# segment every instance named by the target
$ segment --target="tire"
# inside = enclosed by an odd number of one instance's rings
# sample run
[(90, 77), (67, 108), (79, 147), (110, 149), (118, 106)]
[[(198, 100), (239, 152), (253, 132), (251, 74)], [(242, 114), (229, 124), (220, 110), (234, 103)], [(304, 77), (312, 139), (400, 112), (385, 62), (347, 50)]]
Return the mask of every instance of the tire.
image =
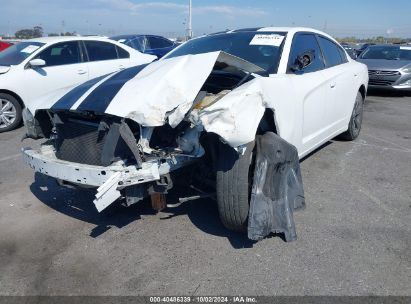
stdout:
[(22, 110), (21, 106), (19, 102), (16, 98), (11, 95), (3, 93), (0, 93), (0, 133), (12, 130), (19, 126), (21, 122), (22, 118)]
[(216, 183), (217, 204), (220, 218), (224, 226), (229, 229), (235, 231), (244, 232), (247, 227), (248, 216), (251, 185), (251, 181), (250, 177), (253, 173), (253, 153), (255, 142), (248, 144), (244, 155), (240, 155), (233, 149), (225, 145), (219, 150), (220, 164), (217, 170)]
[(342, 140), (352, 141), (356, 139), (359, 135), (361, 130), (363, 115), (364, 100), (360, 92), (358, 92), (356, 98), (351, 118), (348, 126), (348, 130), (340, 135), (339, 138), (344, 139)]

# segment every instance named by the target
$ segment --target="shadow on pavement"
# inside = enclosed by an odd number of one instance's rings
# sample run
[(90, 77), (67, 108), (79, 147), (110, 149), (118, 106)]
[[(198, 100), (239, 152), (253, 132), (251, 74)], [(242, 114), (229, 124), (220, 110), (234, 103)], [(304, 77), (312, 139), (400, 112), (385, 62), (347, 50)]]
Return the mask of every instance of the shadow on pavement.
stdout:
[(411, 95), (411, 90), (409, 91), (391, 90), (376, 89), (372, 89), (370, 88), (367, 93), (368, 96), (372, 96), (389, 97), (410, 97)]
[[(81, 189), (70, 189), (59, 186), (53, 179), (39, 173), (35, 173), (35, 180), (30, 187), (32, 193), (43, 203), (53, 209), (68, 216), (96, 225), (90, 232), (90, 237), (97, 238), (113, 227), (122, 228), (135, 221), (140, 219), (142, 215), (154, 215), (155, 211), (151, 207), (150, 203), (147, 199), (141, 203), (126, 208), (118, 204), (114, 204), (101, 213), (98, 212), (92, 202), (94, 198), (94, 191)], [(187, 215), (193, 224), (199, 229), (206, 233), (217, 236), (226, 237), (235, 249), (250, 248), (256, 243), (248, 239), (246, 234), (233, 232), (225, 228), (220, 221), (218, 214), (216, 203), (211, 200), (207, 200), (203, 199), (186, 203), (177, 208), (169, 209), (165, 210), (164, 216), (160, 215), (162, 220), (166, 220), (181, 215)]]

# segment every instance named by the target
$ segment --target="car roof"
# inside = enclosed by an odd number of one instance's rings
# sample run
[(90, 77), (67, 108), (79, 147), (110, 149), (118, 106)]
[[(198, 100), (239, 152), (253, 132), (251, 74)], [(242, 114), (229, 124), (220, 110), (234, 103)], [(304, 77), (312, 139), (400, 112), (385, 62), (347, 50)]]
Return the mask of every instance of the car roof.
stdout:
[(84, 40), (94, 40), (105, 41), (109, 40), (108, 38), (100, 36), (57, 36), (55, 37), (45, 37), (35, 38), (25, 41), (32, 42), (36, 42), (48, 44), (59, 42), (69, 41)]
[(110, 37), (110, 39), (125, 39), (141, 37), (148, 36), (154, 37), (158, 37), (166, 39), (169, 39), (167, 38), (162, 36), (150, 34), (125, 34), (121, 35), (118, 35)]
[(335, 39), (326, 33), (323, 32), (312, 28), (304, 27), (258, 27), (254, 28), (246, 28), (234, 30), (230, 30), (214, 33), (210, 35), (215, 35), (227, 33), (248, 32), (286, 32), (289, 34), (294, 34), (298, 32), (310, 32), (322, 35), (335, 41)]
[(402, 46), (406, 46), (408, 45), (400, 44), (373, 44), (375, 45), (370, 45), (367, 47), (372, 48), (380, 47), (397, 48)]

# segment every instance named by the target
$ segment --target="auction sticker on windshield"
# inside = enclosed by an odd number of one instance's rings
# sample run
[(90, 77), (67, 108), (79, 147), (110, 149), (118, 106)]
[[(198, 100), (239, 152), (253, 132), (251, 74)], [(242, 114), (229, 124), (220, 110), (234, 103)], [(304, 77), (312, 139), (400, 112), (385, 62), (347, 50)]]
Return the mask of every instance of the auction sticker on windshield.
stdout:
[(40, 47), (36, 45), (30, 45), (26, 47), (19, 52), (21, 52), (30, 54), (37, 50)]
[(279, 47), (284, 39), (284, 36), (276, 34), (256, 34), (250, 43), (250, 45), (258, 45), (262, 46), (263, 45), (268, 46), (272, 46)]

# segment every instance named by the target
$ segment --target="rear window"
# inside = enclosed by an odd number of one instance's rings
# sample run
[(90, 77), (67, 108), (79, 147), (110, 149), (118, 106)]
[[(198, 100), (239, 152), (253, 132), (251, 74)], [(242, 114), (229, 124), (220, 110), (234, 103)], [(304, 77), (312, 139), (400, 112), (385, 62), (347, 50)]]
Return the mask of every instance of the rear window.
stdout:
[(120, 47), (116, 46), (118, 54), (118, 57), (122, 59), (126, 58), (130, 58), (130, 54), (127, 51)]
[(117, 51), (116, 49), (116, 45), (111, 43), (100, 41), (84, 41), (87, 50), (89, 61), (102, 61), (109, 60), (118, 59)]

